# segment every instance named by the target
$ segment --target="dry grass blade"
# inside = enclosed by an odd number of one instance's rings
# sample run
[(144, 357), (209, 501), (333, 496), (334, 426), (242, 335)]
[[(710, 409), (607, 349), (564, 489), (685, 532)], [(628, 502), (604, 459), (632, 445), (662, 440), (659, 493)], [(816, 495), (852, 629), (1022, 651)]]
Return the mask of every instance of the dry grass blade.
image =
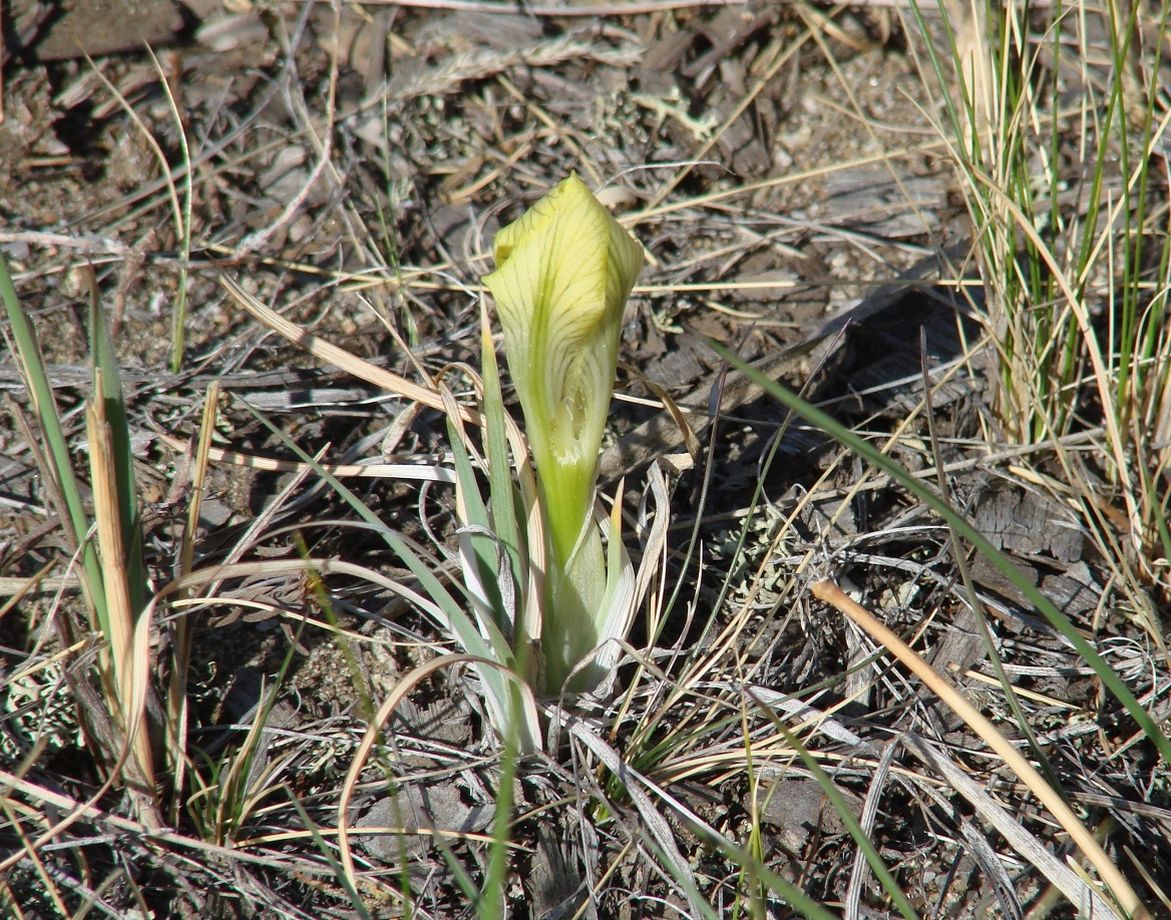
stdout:
[[(438, 617), (440, 611), (431, 600), (371, 568), (336, 559), (308, 559), (280, 560), (226, 564), (195, 571), (171, 583), (160, 592), (159, 599), (173, 592), (184, 592), (194, 587), (236, 577), (269, 577), (277, 575), (301, 575), (310, 570), (320, 575), (339, 574), (352, 576), (378, 585), (409, 600), (421, 610)], [(225, 604), (240, 604), (239, 598), (218, 597), (177, 602), (183, 604), (208, 603), (216, 601)]]
[[(442, 396), (436, 391), (422, 387), (392, 372), (380, 368), (297, 326), (263, 304), (227, 276), (221, 274), (219, 281), (238, 304), (267, 326), (291, 342), (298, 345), (320, 360), (333, 365), (356, 377), (388, 391), (438, 410), (445, 410)], [(461, 413), (466, 422), (479, 423), (478, 414), (462, 408)]]
[[(169, 683), (166, 699), (166, 751), (175, 789), (184, 788), (184, 779), (187, 763), (187, 735), (189, 708), (188, 677), (192, 643), (192, 634), (187, 616), (180, 616), (175, 623), (172, 640)], [(209, 466), (209, 454), (214, 429), (220, 391), (218, 382), (213, 381), (206, 394), (199, 433), (192, 465), (192, 494), (180, 543), (178, 573), (180, 577), (190, 573), (194, 563), (196, 543)], [(176, 796), (171, 815), (172, 824), (176, 822), (178, 815), (178, 798)]]
[[(59, 891), (35, 846), (33, 846), (7, 798), (0, 796), (0, 808), (6, 816), (20, 845), (14, 849), (26, 856), (28, 860), (33, 866), (46, 894), (52, 901), (60, 916), (65, 917), (69, 913)], [(2, 876), (0, 876), (0, 910), (8, 911), (18, 902)]]
[[(18, 850), (0, 861), (0, 878), (24, 860), (26, 851), (35, 852), (64, 834), (66, 830), (79, 821), (97, 815), (104, 815), (98, 804), (114, 785), (118, 773), (113, 772), (88, 800), (78, 801), (28, 781), (19, 776), (0, 769), (0, 800), (9, 800), (14, 792), (20, 792), (36, 802), (39, 807), (50, 806), (58, 813), (65, 811), (64, 815), (50, 825), (36, 838), (24, 844), (24, 849)], [(159, 832), (157, 828), (150, 828), (143, 822), (111, 817), (112, 821), (119, 822), (124, 829), (132, 829), (140, 835), (148, 835)], [(123, 749), (122, 760), (129, 754), (128, 749)]]
[(600, 738), (586, 725), (571, 716), (565, 723), (567, 730), (605, 765), (608, 770), (621, 781), (645, 824), (651, 839), (660, 849), (670, 864), (672, 875), (686, 897), (695, 916), (703, 916), (705, 912), (693, 886), (686, 883), (691, 881), (692, 871), (682, 854), (669, 824), (658, 811), (642, 787), (646, 786), (666, 798), (677, 810), (702, 827), (716, 840), (722, 839), (718, 833), (677, 801), (667, 796), (622, 759), (616, 750)]
[(384, 726), (407, 696), (415, 687), (433, 674), (450, 666), (464, 663), (497, 670), (508, 680), (513, 681), (517, 691), (513, 699), (527, 710), (526, 721), (533, 725), (538, 723), (535, 701), (530, 690), (509, 670), (492, 660), (464, 654), (452, 654), (442, 656), (417, 667), (403, 677), (384, 701), (371, 721), (352, 759), (339, 796), (337, 816), (338, 845), (342, 868), (351, 883), (356, 882), (355, 862), (350, 837), (350, 809), (354, 794), (370, 753), (378, 742)]
[[(97, 790), (97, 794), (83, 802), (0, 769), (0, 793), (9, 800), (17, 793), (66, 815), (29, 844), (34, 849), (39, 849), (62, 833), (67, 827), (80, 820), (89, 820), (139, 840), (155, 841), (196, 853), (204, 860), (223, 860), (229, 864), (236, 862), (282, 869), (289, 869), (295, 861), (250, 853), (236, 847), (222, 846), (180, 833), (163, 829), (151, 829), (141, 822), (126, 818), (99, 807), (98, 803), (109, 790), (108, 784)], [(23, 860), (24, 852), (18, 851), (0, 861), (0, 878)], [(329, 875), (330, 869), (296, 860), (297, 869), (315, 875)]]
[(1099, 918), (1116, 918), (1120, 915), (1115, 908), (1078, 873), (1060, 861), (1016, 820), (962, 769), (933, 745), (915, 735), (907, 733), (900, 738), (901, 742), (938, 773), (971, 804), (980, 816), (997, 830), (1019, 854), (1039, 870), (1043, 876), (1070, 901), (1086, 911), (1085, 916)]
[(849, 597), (833, 582), (822, 580), (810, 586), (814, 596), (839, 610), (886, 648), (910, 670), (996, 752), (1046, 807), (1098, 872), (1100, 877), (1127, 915), (1136, 918), (1150, 918), (1149, 914), (1130, 885), (1090, 832), (1040, 774), (992, 724), (933, 668), (865, 608)]
[[(438, 482), (451, 484), (455, 481), (454, 474), (447, 468), (436, 465), (376, 463), (366, 464), (341, 464), (319, 463), (318, 467), (331, 475), (341, 478), (381, 478)], [(255, 470), (284, 473), (309, 474), (315, 470), (313, 466), (297, 461), (274, 459), (212, 446), (208, 448), (207, 457), (213, 462)], [(180, 439), (165, 433), (159, 433), (158, 438), (169, 447), (180, 453), (186, 453), (187, 443)]]
[[(105, 415), (105, 400), (99, 395), (86, 407), (96, 525), (109, 623), (108, 647), (101, 652), (107, 699), (116, 700), (119, 707), (118, 720), (132, 753), (127, 763), (127, 778), (140, 816), (149, 828), (163, 827), (163, 820), (157, 804), (156, 781), (149, 733), (146, 729), (145, 709), (150, 676), (149, 637), (149, 613), (134, 610), (128, 576), (130, 570), (124, 538), (125, 532), (120, 512), (114, 446), (109, 423)], [(95, 390), (101, 395), (101, 374), (99, 370)]]
[[(870, 782), (859, 824), (864, 833), (869, 837), (873, 835), (875, 823), (882, 791), (888, 780), (896, 748), (895, 744), (890, 744), (884, 749)], [(860, 847), (855, 855), (846, 898), (845, 917), (850, 920), (861, 916), (860, 909), (862, 894), (868, 879), (866, 868), (865, 852)]]
[[(423, 387), (399, 375), (376, 366), (319, 337), (300, 328), (263, 304), (228, 277), (220, 274), (219, 282), (240, 305), (259, 320), (289, 341), (303, 348), (315, 357), (375, 386), (426, 406), (445, 412), (452, 408), (439, 390)], [(515, 456), (527, 458), (529, 452), (526, 440), (513, 418), (506, 414), (505, 421), (508, 440)], [(476, 425), (484, 424), (481, 412), (455, 403), (462, 421)], [(358, 475), (371, 475), (367, 472)]]

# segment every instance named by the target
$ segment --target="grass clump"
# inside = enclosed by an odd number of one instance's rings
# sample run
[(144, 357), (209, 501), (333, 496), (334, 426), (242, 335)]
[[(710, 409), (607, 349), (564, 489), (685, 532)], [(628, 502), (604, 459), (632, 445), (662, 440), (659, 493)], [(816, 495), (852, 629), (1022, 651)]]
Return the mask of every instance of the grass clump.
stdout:
[[(1158, 50), (1166, 41), (1169, 14), (1141, 6), (1075, 4), (1040, 13), (1025, 4), (973, 4), (938, 20), (947, 40), (941, 51), (925, 46), (935, 85), (954, 89), (941, 98), (948, 118), (942, 125), (979, 244), (980, 271), (987, 293), (988, 323), (998, 360), (995, 406), (1001, 430), (1009, 440), (1032, 444), (1054, 441), (1067, 479), (1074, 484), (1096, 476), (1078, 496), (1107, 557), (1132, 554), (1144, 580), (1169, 596), (1169, 459), (1166, 445), (1171, 344), (1166, 321), (1171, 272), (1171, 247), (1166, 204), (1155, 192), (1166, 181), (1163, 141), (1171, 117)], [(1083, 472), (1059, 447), (1065, 435), (1088, 430), (1100, 431), (1101, 461)]]
[[(53, 624), (64, 648), (85, 647), (85, 636), (93, 636), (96, 677), (67, 668), (88, 746), (101, 764), (107, 783), (122, 782), (131, 790), (137, 815), (147, 828), (162, 828), (165, 797), (154, 765), (162, 730), (157, 717), (157, 691), (152, 679), (149, 648), (152, 606), (144, 561), (140, 514), (126, 410), (117, 364), (95, 290), (91, 287), (90, 332), (93, 389), (85, 407), (92, 510), (87, 509), (34, 330), (19, 301), (5, 262), (0, 256), (0, 289), (40, 431), (39, 463), (74, 557), (80, 560), (78, 576), (88, 620), (81, 623), (59, 609)], [(156, 700), (154, 722), (147, 709), (150, 698)]]

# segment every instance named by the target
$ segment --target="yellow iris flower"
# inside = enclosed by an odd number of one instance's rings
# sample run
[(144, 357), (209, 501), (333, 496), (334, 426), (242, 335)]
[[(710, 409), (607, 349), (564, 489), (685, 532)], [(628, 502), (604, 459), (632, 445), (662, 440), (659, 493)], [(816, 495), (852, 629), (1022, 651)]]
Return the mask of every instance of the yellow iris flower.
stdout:
[[(551, 555), (548, 575), (549, 595), (542, 636), (546, 687), (557, 689), (573, 667), (608, 637), (609, 624), (629, 623), (629, 612), (615, 609), (629, 602), (630, 589), (621, 568), (629, 567), (615, 527), (611, 530), (609, 564), (592, 517), (598, 457), (611, 399), (624, 305), (643, 265), (643, 248), (596, 199), (575, 173), (554, 188), (518, 220), (500, 231), (493, 242), (496, 270), (482, 279), (496, 300), (503, 330), (505, 353), (523, 411), (527, 436), (532, 450)], [(571, 683), (576, 690), (596, 683), (598, 667), (591, 667)]]

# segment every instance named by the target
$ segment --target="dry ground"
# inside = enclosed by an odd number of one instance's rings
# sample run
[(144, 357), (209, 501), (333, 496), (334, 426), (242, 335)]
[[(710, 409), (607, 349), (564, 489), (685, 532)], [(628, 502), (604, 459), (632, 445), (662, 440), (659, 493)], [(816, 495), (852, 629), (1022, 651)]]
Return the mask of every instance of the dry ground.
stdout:
[[(1093, 673), (998, 571), (955, 543), (945, 524), (903, 488), (741, 382), (705, 343), (720, 340), (831, 413), (934, 483), (930, 413), (954, 503), (1074, 621), (1158, 721), (1167, 716), (1166, 573), (1122, 583), (1075, 503), (1052, 449), (1015, 442), (996, 410), (995, 371), (971, 222), (940, 130), (942, 97), (924, 93), (923, 47), (945, 40), (937, 11), (921, 30), (898, 5), (647, 4), (631, 15), (520, 14), (465, 7), (139, 1), (69, 28), (50, 5), (7, 8), (0, 180), (0, 244), (40, 340), (79, 465), (83, 459), (90, 293), (110, 318), (129, 403), (150, 575), (157, 589), (172, 579), (191, 486), (190, 449), (210, 383), (222, 386), (216, 448), (197, 538), (196, 567), (255, 562), (256, 570), (220, 582), (205, 605), (159, 610), (155, 650), (161, 663), (177, 617), (191, 624), (189, 781), (174, 799), (170, 832), (151, 843), (116, 788), (91, 813), (34, 847), (30, 842), (102, 785), (102, 766), (83, 743), (63, 672), (92, 666), (85, 645), (63, 652), (54, 620), (80, 616), (61, 537), (15, 408), (28, 402), (9, 350), (0, 371), (9, 399), (0, 422), (0, 567), (10, 602), (0, 618), (0, 762), (10, 780), (0, 821), (1, 901), (13, 916), (75, 915), (244, 917), (463, 916), (473, 911), (457, 877), (486, 878), (502, 766), (469, 675), (454, 667), (419, 687), (392, 719), (351, 806), (359, 875), (349, 889), (334, 861), (339, 790), (369, 716), (405, 673), (450, 647), (411, 602), (355, 575), (267, 574), (259, 563), (335, 557), (408, 584), (411, 577), (318, 477), (271, 465), (294, 454), (257, 413), (303, 449), (337, 463), (432, 461), (447, 454), (442, 418), (321, 363), (247, 314), (220, 282), (224, 275), (298, 325), (368, 361), (421, 381), (458, 361), (478, 368), (479, 295), (494, 232), (575, 169), (647, 247), (648, 262), (628, 309), (604, 477), (627, 476), (627, 506), (637, 508), (645, 462), (667, 454), (675, 465), (671, 557), (662, 573), (662, 631), (637, 623), (631, 641), (650, 670), (622, 669), (623, 698), (582, 704), (590, 725), (656, 791), (661, 826), (575, 736), (518, 765), (503, 906), (515, 917), (723, 915), (787, 916), (796, 909), (712, 839), (713, 830), (838, 914), (875, 917), (892, 909), (838, 811), (856, 816), (916, 911), (928, 917), (1076, 913), (1022, 849), (1022, 838), (1077, 863), (1069, 838), (963, 722), (867, 636), (808, 593), (812, 578), (833, 575), (1016, 740), (1022, 736), (989, 656), (983, 624), (1056, 784), (1153, 912), (1168, 914), (1171, 825), (1167, 765)], [(384, 523), (441, 557), (453, 529), (450, 493), (385, 478), (349, 482)], [(1094, 488), (1109, 489), (1091, 407), (1064, 448)], [(690, 458), (662, 398), (692, 409), (699, 453)], [(793, 746), (805, 744), (845, 797), (835, 808)], [(172, 371), (177, 311), (184, 310), (181, 364)]]

